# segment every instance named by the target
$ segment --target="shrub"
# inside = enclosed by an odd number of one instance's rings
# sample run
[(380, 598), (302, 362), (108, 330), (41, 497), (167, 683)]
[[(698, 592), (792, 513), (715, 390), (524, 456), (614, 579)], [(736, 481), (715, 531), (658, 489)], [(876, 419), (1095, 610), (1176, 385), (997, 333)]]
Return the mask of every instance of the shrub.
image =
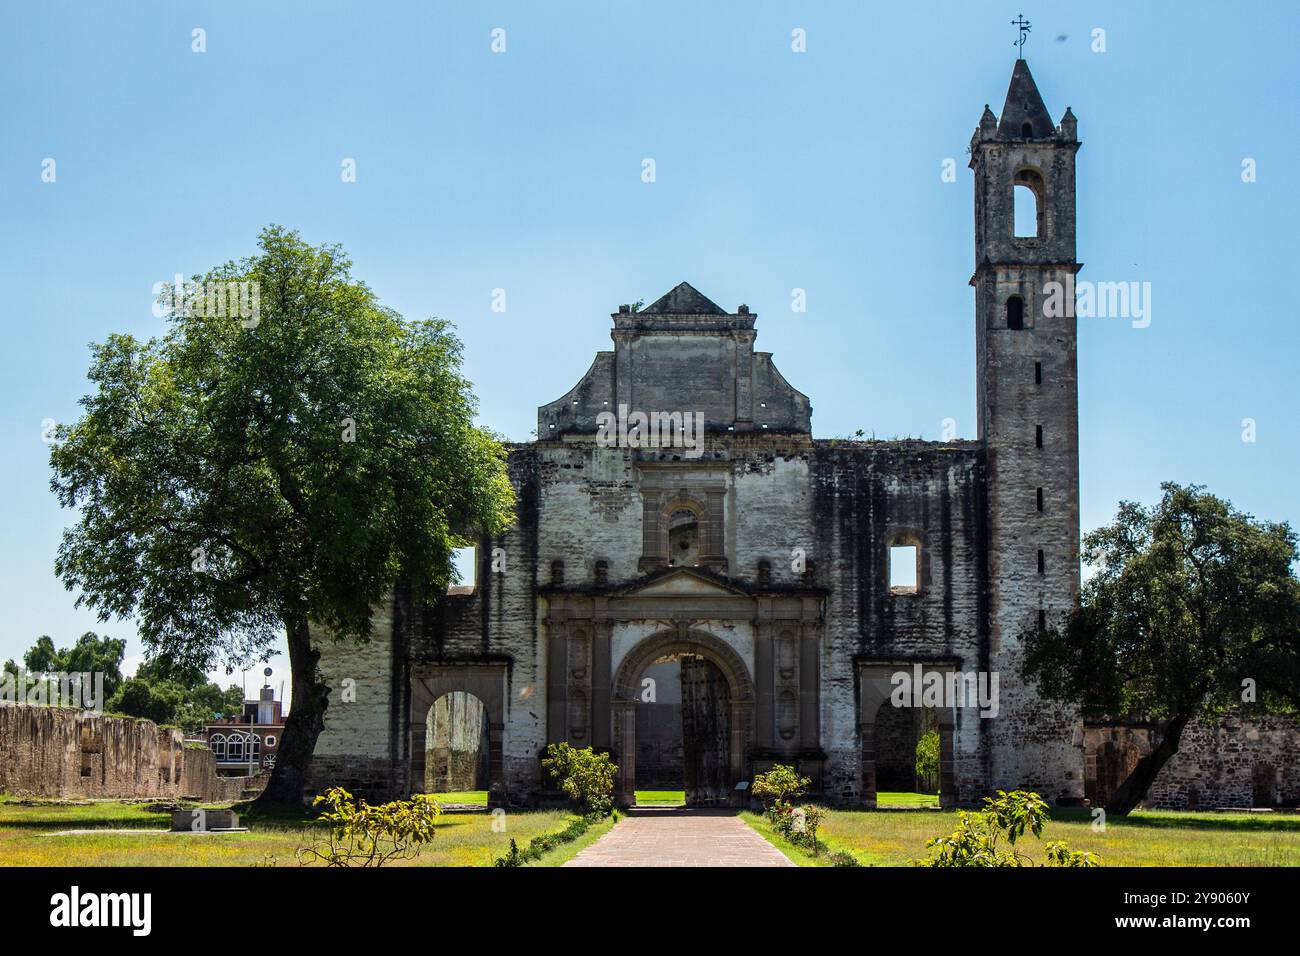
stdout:
[[(1028, 830), (1038, 839), (1049, 819), (1047, 803), (1037, 793), (1024, 791), (1007, 792), (999, 790), (996, 797), (986, 797), (984, 811), (963, 814), (957, 827), (950, 835), (929, 840), (926, 847), (939, 853), (924, 860), (912, 861), (918, 865), (936, 867), (1018, 867), (1035, 865), (1031, 859), (1016, 848), (1016, 842)], [(1091, 867), (1099, 865), (1100, 859), (1087, 851), (1072, 851), (1064, 841), (1055, 841), (1046, 846), (1046, 866)]]
[(418, 855), (422, 844), (434, 838), (436, 816), (441, 813), (441, 806), (427, 795), (418, 794), (408, 801), (395, 801), (375, 807), (356, 799), (342, 787), (334, 787), (314, 798), (313, 807), (324, 803), (328, 808), (319, 818), (330, 826), (328, 839), (297, 850), (297, 858), (301, 865), (320, 860), (330, 866), (381, 866), (394, 859), (407, 859)]
[(776, 763), (769, 772), (756, 775), (752, 789), (753, 796), (760, 800), (769, 812), (774, 803), (785, 802), (791, 797), (799, 796), (811, 782), (810, 778), (799, 776), (793, 767)]
[(811, 782), (810, 778), (800, 776), (792, 767), (777, 763), (769, 772), (756, 775), (752, 793), (763, 802), (766, 814), (774, 829), (792, 843), (808, 847), (816, 855), (819, 850), (816, 834), (825, 812), (822, 808), (812, 804), (806, 804), (795, 808), (787, 798), (799, 796)]
[(548, 745), (542, 767), (558, 782), (563, 792), (578, 805), (580, 812), (607, 815), (612, 808), (612, 798), (617, 768), (606, 753), (595, 753), (592, 748), (576, 749), (565, 743)]
[(531, 861), (538, 860), (547, 852), (565, 843), (571, 842), (583, 834), (589, 826), (603, 818), (603, 814), (593, 813), (573, 821), (563, 830), (554, 834), (543, 834), (533, 838), (525, 850), (520, 850), (516, 842), (512, 837), (508, 853), (494, 860), (493, 867), (520, 867)]
[(793, 811), (791, 815), (792, 826), (791, 831), (788, 835), (792, 842), (806, 847), (811, 850), (814, 856), (818, 855), (820, 846), (817, 839), (817, 833), (825, 813), (824, 809), (814, 804), (805, 804)]
[(832, 865), (838, 867), (861, 867), (862, 865), (853, 854), (846, 851), (836, 851), (831, 857)]

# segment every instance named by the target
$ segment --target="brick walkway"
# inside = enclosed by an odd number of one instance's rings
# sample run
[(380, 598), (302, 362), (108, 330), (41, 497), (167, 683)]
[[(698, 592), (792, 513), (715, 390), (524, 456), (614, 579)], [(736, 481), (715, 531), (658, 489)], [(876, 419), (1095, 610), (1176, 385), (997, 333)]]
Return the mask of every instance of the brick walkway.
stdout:
[(645, 811), (633, 810), (609, 832), (567, 862), (565, 866), (658, 867), (686, 866), (755, 867), (794, 865), (778, 850), (732, 813), (697, 810)]

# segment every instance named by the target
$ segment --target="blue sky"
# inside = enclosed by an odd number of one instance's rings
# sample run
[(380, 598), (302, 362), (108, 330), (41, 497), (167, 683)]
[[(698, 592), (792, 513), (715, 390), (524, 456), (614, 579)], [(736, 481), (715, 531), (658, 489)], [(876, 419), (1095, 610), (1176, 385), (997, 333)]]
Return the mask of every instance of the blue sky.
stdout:
[[(409, 317), (442, 316), (457, 324), (485, 423), (517, 441), (531, 437), (537, 406), (564, 393), (609, 344), (609, 312), (687, 280), (729, 310), (744, 302), (758, 313), (758, 345), (812, 401), (814, 435), (939, 436), (942, 419), (955, 418), (959, 437), (975, 437), (972, 186), (965, 150), (985, 103), (1000, 111), (1015, 57), (1010, 20), (1021, 11), (1035, 26), (1024, 52), (1054, 118), (1071, 106), (1079, 121), (1079, 278), (1152, 283), (1151, 326), (1111, 318), (1079, 321), (1083, 527), (1108, 521), (1121, 497), (1152, 501), (1162, 479), (1200, 482), (1258, 516), (1297, 522), (1296, 362), (1300, 335), (1287, 275), (1294, 274), (1300, 120), (1294, 105), (1298, 8), (1279, 2), (1226, 11), (1218, 4), (761, 3), (29, 3), (0, 12), (0, 91), (6, 148), (0, 152), (0, 256), (5, 272), (3, 543), (0, 547), (0, 657), (18, 657), (43, 632), (65, 645), (87, 628), (137, 640), (130, 621), (101, 625), (73, 602), (51, 570), (61, 530), (72, 518), (51, 496), (43, 420), (71, 421), (86, 387), (87, 344), (115, 332), (158, 335), (151, 286), (252, 252), (257, 230), (271, 221), (299, 229), (310, 242), (340, 241), (383, 301)], [(806, 289), (807, 312), (791, 312), (791, 289)], [(807, 53), (791, 52), (793, 29), (806, 30)], [(494, 288), (506, 289), (506, 313), (490, 310)], [(191, 52), (193, 29), (206, 30), (206, 53)], [(506, 52), (491, 52), (492, 29), (505, 29)], [(1242, 418), (1256, 420), (1256, 442), (1242, 442)], [(356, 160), (357, 182), (340, 181), (345, 158)], [(1257, 182), (1241, 182), (1245, 158), (1256, 160)], [(655, 159), (656, 182), (641, 181), (643, 158)], [(941, 181), (946, 158), (957, 160), (956, 183)], [(41, 182), (44, 159), (55, 159), (56, 182)], [(1093, 52), (1093, 29), (1105, 29), (1105, 53)]]

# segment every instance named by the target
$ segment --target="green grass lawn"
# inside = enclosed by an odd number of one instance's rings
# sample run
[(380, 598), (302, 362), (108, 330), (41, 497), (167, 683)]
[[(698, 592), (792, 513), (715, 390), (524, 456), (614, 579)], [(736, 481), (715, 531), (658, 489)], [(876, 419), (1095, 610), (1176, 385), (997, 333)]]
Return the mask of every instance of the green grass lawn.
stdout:
[(935, 794), (926, 794), (906, 792), (877, 792), (877, 806), (882, 808), (901, 807), (939, 807), (939, 796)]
[(635, 793), (637, 806), (658, 805), (685, 805), (685, 794), (683, 790), (637, 790)]
[[(10, 800), (0, 803), (0, 866), (297, 866), (295, 849), (320, 837), (320, 828), (302, 820), (264, 820), (249, 816), (240, 820), (252, 828), (245, 834), (168, 834), (170, 814), (146, 810), (146, 804), (114, 802), (26, 806)], [(491, 814), (450, 814), (439, 818), (435, 839), (413, 860), (391, 864), (422, 866), (483, 866), (507, 851), (511, 837), (522, 846), (537, 835), (561, 831), (575, 817), (567, 811), (508, 812), (503, 833), (493, 832)], [(56, 835), (60, 830), (97, 830), (130, 829), (139, 832)]]
[(488, 791), (484, 790), (471, 790), (428, 794), (440, 804), (454, 803), (459, 804), (468, 804), (486, 806), (488, 801)]
[[(1093, 832), (1089, 810), (1056, 808), (1040, 842), (1025, 836), (1023, 846), (1030, 856), (1041, 862), (1041, 847), (1050, 840), (1066, 840), (1072, 848), (1098, 853), (1104, 866), (1300, 866), (1300, 817), (1288, 815), (1138, 811), (1125, 818), (1109, 820), (1105, 832)], [(926, 858), (925, 842), (932, 837), (951, 832), (957, 821), (957, 812), (909, 813), (829, 810), (818, 835), (831, 853), (840, 849), (851, 853), (864, 865), (891, 866), (906, 865), (909, 858)], [(799, 865), (829, 865), (829, 851), (817, 860), (774, 833), (761, 814), (745, 813), (742, 818)]]
[(600, 821), (589, 826), (583, 834), (571, 843), (563, 844), (545, 855), (540, 860), (530, 862), (525, 866), (536, 867), (557, 867), (562, 865), (608, 832), (623, 818), (616, 809), (611, 815)]

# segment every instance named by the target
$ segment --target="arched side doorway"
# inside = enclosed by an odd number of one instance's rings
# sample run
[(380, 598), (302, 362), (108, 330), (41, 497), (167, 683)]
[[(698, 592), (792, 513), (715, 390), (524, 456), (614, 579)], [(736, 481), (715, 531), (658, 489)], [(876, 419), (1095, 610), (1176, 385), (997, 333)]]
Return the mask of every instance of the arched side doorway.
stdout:
[[(893, 675), (901, 671), (911, 675), (916, 662), (905, 661), (894, 664), (859, 664), (858, 733), (861, 751), (861, 802), (868, 807), (878, 807), (878, 791), (894, 789), (907, 779), (906, 763), (909, 758), (914, 760), (915, 746), (920, 734), (931, 728), (937, 730), (939, 747), (937, 782), (940, 807), (954, 807), (959, 803), (954, 768), (955, 716), (953, 707), (895, 708), (891, 700), (894, 688)], [(922, 662), (922, 673), (938, 673), (945, 678), (957, 668), (953, 662)]]
[(642, 675), (655, 662), (675, 659), (682, 663), (683, 715), (683, 766), (688, 805), (732, 805), (744, 797), (733, 789), (738, 782), (749, 779), (750, 757), (753, 746), (754, 687), (747, 665), (727, 643), (706, 632), (681, 628), (654, 635), (637, 644), (623, 659), (613, 682), (612, 702), (613, 740), (619, 766), (617, 794), (621, 804), (635, 804), (637, 741), (637, 708), (642, 702)]
[[(479, 744), (473, 757), (475, 779), (485, 784), (474, 789), (487, 789), (489, 806), (498, 806), (506, 802), (506, 782), (504, 778), (503, 743), (505, 720), (505, 667), (490, 665), (415, 665), (411, 671), (410, 716), (410, 789), (414, 792), (424, 791), (431, 778), (436, 779), (441, 771), (436, 762), (430, 766), (430, 755), (437, 761), (439, 753), (438, 709), (440, 701), (458, 700), (467, 706), (472, 699), (481, 710)], [(456, 741), (463, 744), (466, 734), (463, 727), (456, 735)], [(445, 708), (448, 721), (452, 718), (451, 706)], [(468, 712), (461, 710), (462, 720)], [(486, 747), (486, 756), (480, 753)]]
[[(874, 747), (877, 794), (885, 793), (900, 795), (936, 795), (940, 792), (938, 766), (921, 761), (922, 751), (931, 756), (938, 756), (939, 710), (934, 707), (895, 707), (889, 699), (880, 704), (875, 717), (875, 743)], [(912, 803), (914, 798), (901, 797), (903, 802)]]
[(459, 793), (488, 791), (489, 783), (490, 736), (485, 704), (477, 697), (465, 691), (454, 691), (437, 698), (426, 716), (426, 762), (423, 784), (424, 791), (435, 793)]

